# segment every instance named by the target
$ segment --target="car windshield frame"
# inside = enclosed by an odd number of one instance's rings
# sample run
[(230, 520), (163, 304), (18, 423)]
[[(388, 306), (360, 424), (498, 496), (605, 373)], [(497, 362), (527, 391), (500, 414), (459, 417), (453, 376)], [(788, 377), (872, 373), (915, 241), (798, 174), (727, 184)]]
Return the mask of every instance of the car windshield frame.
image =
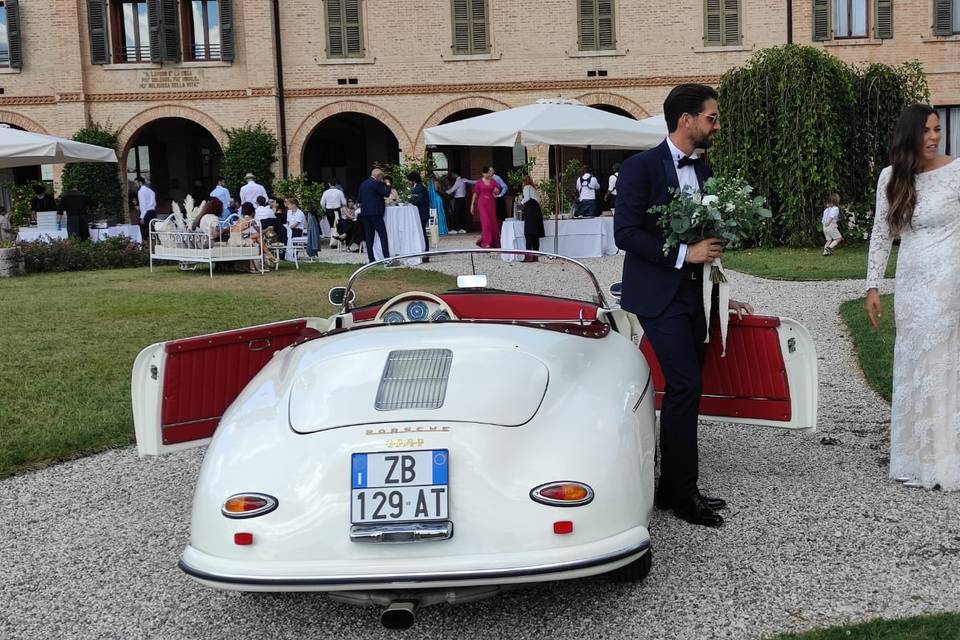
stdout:
[[(597, 295), (595, 304), (600, 308), (606, 310), (611, 310), (601, 285), (593, 272), (584, 264), (574, 259), (562, 255), (538, 251), (524, 250), (473, 248), (439, 250), (394, 256), (363, 265), (352, 273), (346, 284), (343, 301), (340, 311), (340, 315), (349, 314), (354, 308), (350, 305), (356, 296), (354, 284), (364, 272), (379, 267), (384, 268), (394, 263), (416, 258), (430, 258), (454, 255), (485, 255), (507, 254), (524, 256), (530, 255), (549, 260), (560, 260), (578, 267), (584, 271), (595, 289)], [(471, 259), (472, 275), (476, 275), (476, 264)], [(485, 289), (477, 288), (477, 292)], [(470, 291), (468, 287), (463, 291)]]

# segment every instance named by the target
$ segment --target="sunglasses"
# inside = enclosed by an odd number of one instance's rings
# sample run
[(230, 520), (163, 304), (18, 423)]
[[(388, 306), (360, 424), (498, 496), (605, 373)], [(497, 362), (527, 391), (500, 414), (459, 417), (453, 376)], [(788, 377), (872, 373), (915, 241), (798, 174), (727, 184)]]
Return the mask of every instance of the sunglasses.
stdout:
[(710, 120), (711, 124), (717, 123), (719, 119), (719, 114), (715, 113), (709, 114), (700, 112), (697, 114), (703, 116)]

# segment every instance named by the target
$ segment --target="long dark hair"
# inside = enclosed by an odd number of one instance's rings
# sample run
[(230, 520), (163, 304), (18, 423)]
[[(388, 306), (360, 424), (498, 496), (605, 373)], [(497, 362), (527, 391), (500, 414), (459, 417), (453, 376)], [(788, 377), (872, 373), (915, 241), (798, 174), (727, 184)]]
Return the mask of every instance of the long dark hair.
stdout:
[(927, 120), (931, 114), (936, 115), (936, 111), (932, 107), (922, 104), (915, 104), (906, 108), (899, 117), (892, 136), (889, 155), (891, 166), (891, 174), (886, 189), (886, 193), (889, 205), (887, 220), (891, 233), (896, 234), (911, 226), (913, 213), (916, 202), (915, 176), (919, 167), (921, 149)]

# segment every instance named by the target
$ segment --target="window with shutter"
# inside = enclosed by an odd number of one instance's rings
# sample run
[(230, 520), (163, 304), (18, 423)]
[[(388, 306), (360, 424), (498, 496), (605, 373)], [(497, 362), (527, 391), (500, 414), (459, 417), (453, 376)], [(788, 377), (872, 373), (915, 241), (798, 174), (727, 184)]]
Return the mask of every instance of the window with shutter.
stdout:
[[(162, 14), (160, 4), (161, 0), (146, 0), (148, 32), (149, 32), (148, 45), (149, 58), (151, 62), (158, 63), (162, 61)], [(135, 4), (140, 5), (144, 3), (140, 2), (126, 2), (123, 4)], [(124, 16), (123, 26), (127, 23), (126, 16)], [(138, 47), (138, 54), (139, 49), (142, 45), (142, 41)], [(127, 61), (132, 61), (128, 56)]]
[(893, 37), (893, 0), (876, 0), (874, 8), (874, 34), (877, 39), (889, 39)]
[(362, 57), (364, 53), (361, 0), (326, 0), (327, 57), (331, 58), (354, 57)]
[(184, 3), (185, 19), (183, 20), (185, 37), (189, 38), (188, 45), (185, 50), (185, 56), (191, 60), (222, 60), (224, 19), (229, 11), (232, 20), (232, 9), (230, 0), (190, 0)]
[(181, 58), (178, 0), (160, 0), (161, 18), (161, 61), (179, 62)]
[(831, 39), (830, 0), (813, 0), (813, 35), (812, 37), (814, 41), (825, 41)]
[(833, 19), (833, 38), (863, 38), (867, 36), (867, 0), (833, 0), (834, 4)]
[(740, 29), (740, 15), (741, 11), (740, 0), (704, 0), (704, 46), (732, 46), (741, 44)]
[(941, 36), (948, 36), (954, 33), (960, 33), (960, 0), (934, 0), (934, 16), (933, 29), (934, 35)]
[(583, 51), (615, 49), (616, 45), (614, 0), (578, 0), (579, 49)]
[(220, 59), (223, 61), (233, 61), (235, 58), (235, 48), (233, 22), (233, 0), (220, 0), (219, 4), (220, 16)]
[(488, 0), (451, 0), (452, 47), (453, 53), (463, 55), (488, 53), (490, 49), (488, 14)]
[(91, 64), (98, 65), (108, 64), (110, 60), (107, 33), (107, 23), (108, 17), (106, 0), (86, 0), (87, 16), (90, 47)]
[(0, 48), (0, 64), (6, 64), (10, 67), (17, 69), (22, 68), (22, 60), (21, 37), (19, 14), (19, 0), (6, 0), (1, 8), (4, 22), (2, 28), (6, 34), (5, 43), (0, 43), (0, 47), (6, 44), (6, 51)]

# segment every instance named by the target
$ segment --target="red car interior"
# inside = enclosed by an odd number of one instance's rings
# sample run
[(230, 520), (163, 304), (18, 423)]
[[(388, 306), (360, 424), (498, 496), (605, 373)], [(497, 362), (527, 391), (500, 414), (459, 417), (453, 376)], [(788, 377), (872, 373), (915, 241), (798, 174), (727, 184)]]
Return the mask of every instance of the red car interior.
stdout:
[[(584, 320), (591, 321), (596, 320), (598, 307), (594, 304), (531, 294), (513, 293), (447, 293), (439, 295), (450, 307), (459, 318), (470, 320), (500, 320), (504, 319), (524, 321), (529, 320), (577, 320), (582, 308)], [(358, 322), (373, 319), (380, 309), (380, 305), (371, 305), (353, 311), (353, 319)]]
[[(708, 344), (703, 373), (703, 395), (700, 408), (701, 414), (718, 416), (787, 421), (792, 417), (788, 379), (777, 330), (780, 324), (779, 317), (747, 316), (741, 319), (731, 316), (728, 332), (726, 356), (721, 358), (719, 327), (714, 327)], [(660, 409), (665, 383), (664, 376), (651, 346), (645, 338), (640, 346), (651, 367), (656, 395), (656, 407)]]

